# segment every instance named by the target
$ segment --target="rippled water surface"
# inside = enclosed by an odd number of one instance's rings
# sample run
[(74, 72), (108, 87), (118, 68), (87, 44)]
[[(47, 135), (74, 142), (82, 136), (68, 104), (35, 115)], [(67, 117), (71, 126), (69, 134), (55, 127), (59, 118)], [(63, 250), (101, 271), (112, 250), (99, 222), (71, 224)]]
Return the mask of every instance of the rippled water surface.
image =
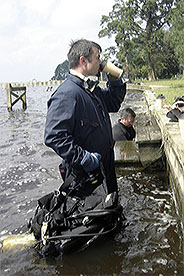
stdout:
[[(48, 260), (40, 259), (34, 250), (29, 248), (21, 251), (8, 251), (0, 254), (0, 276), (13, 276), (78, 275), (154, 275), (163, 276), (184, 275), (183, 243), (180, 217), (177, 214), (166, 173), (157, 171), (151, 173), (138, 171), (126, 171), (124, 175), (118, 176), (118, 182), (121, 200), (126, 218), (126, 227), (113, 237), (100, 241), (82, 253)], [(0, 129), (1, 133), (0, 146), (0, 213), (1, 217), (0, 224), (0, 235), (23, 232), (24, 226), (33, 214), (39, 197), (56, 189), (60, 186), (60, 177), (58, 171), (59, 157), (43, 144), (43, 137), (46, 109), (46, 103), (52, 91), (47, 91), (47, 87), (38, 87), (36, 88), (28, 88), (27, 93), (28, 108), (25, 112), (17, 105), (12, 113), (8, 113), (6, 109), (6, 95), (4, 89), (0, 89)]]

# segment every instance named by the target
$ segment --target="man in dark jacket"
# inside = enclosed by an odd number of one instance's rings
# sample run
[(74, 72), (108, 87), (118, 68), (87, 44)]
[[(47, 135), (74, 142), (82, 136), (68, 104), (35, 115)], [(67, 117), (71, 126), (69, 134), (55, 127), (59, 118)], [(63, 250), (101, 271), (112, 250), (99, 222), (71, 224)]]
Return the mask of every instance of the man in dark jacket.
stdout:
[(109, 76), (106, 89), (102, 89), (97, 85), (92, 92), (88, 87), (86, 83), (88, 76), (97, 76), (101, 63), (100, 57), (101, 47), (94, 42), (82, 39), (72, 43), (68, 55), (68, 59), (70, 67), (70, 71), (65, 80), (57, 89), (53, 94), (48, 102), (48, 111), (46, 120), (45, 135), (45, 144), (53, 149), (64, 161), (67, 169), (77, 175), (84, 171), (89, 174), (99, 167), (99, 160), (101, 160), (104, 167), (105, 173), (107, 179), (108, 191), (110, 193), (117, 191), (117, 183), (116, 179), (114, 161), (113, 142), (111, 124), (108, 112), (117, 112), (125, 96), (126, 90), (126, 85), (122, 83), (122, 79), (114, 79)]
[(121, 115), (121, 119), (118, 120), (118, 123), (114, 125), (112, 132), (113, 132), (113, 137), (114, 141), (121, 141), (132, 140), (135, 138), (136, 132), (135, 134), (135, 129), (133, 128), (133, 124), (136, 116), (135, 112), (130, 108), (126, 108), (122, 110)]

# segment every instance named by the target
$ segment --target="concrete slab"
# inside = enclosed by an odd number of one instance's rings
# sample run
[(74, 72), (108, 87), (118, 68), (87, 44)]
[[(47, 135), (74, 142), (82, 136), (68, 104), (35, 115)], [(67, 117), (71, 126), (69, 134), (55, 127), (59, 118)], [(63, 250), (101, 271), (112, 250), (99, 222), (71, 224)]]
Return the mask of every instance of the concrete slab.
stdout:
[(136, 114), (136, 119), (134, 125), (136, 132), (136, 136), (134, 141), (119, 141), (115, 143), (115, 159), (116, 165), (120, 164), (124, 166), (124, 168), (129, 167), (135, 168), (139, 167), (140, 168), (146, 167), (154, 162), (160, 158), (162, 154), (162, 150), (160, 149), (162, 137), (160, 129), (154, 117), (150, 111), (149, 106), (147, 100), (143, 91), (139, 90), (132, 90), (128, 89), (125, 99), (120, 108), (119, 112), (111, 115), (112, 126), (117, 122), (120, 117), (121, 111), (123, 108), (128, 107), (132, 108)]

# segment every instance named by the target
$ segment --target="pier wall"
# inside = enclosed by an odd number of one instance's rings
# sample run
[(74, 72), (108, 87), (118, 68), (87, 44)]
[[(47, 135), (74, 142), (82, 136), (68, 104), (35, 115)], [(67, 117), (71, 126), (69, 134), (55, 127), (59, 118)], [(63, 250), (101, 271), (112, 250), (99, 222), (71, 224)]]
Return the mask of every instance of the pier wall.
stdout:
[(144, 92), (150, 111), (154, 116), (160, 128), (162, 136), (162, 142), (164, 147), (164, 151), (167, 158), (168, 173), (170, 182), (171, 183), (174, 197), (178, 211), (181, 217), (184, 226), (184, 140), (181, 135), (178, 122), (170, 122), (170, 119), (166, 117), (168, 110), (165, 108), (157, 109), (155, 103), (156, 99), (154, 95), (151, 91), (148, 90)]

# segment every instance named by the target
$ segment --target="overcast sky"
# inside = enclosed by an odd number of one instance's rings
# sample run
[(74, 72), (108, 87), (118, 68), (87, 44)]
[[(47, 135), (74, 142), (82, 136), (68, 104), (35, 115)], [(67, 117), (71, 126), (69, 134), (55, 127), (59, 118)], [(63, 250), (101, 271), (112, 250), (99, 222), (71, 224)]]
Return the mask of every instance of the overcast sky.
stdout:
[(99, 42), (103, 49), (112, 45), (113, 41), (106, 38), (98, 39), (98, 33), (100, 30), (100, 22), (102, 15), (108, 15), (114, 5), (115, 0), (29, 0), (0, 0), (0, 83), (30, 81), (34, 79), (39, 80), (49, 80), (53, 75), (58, 64), (66, 60), (69, 47), (70, 41), (76, 39), (85, 38)]

